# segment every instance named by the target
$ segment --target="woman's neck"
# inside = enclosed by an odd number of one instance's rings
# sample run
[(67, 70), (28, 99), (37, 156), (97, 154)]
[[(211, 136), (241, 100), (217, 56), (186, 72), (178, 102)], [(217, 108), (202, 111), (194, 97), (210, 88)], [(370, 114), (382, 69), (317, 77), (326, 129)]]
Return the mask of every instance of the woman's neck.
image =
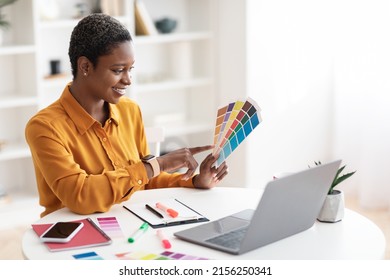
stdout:
[(87, 89), (81, 86), (76, 82), (74, 81), (70, 86), (69, 90), (73, 96), (77, 101), (84, 109), (88, 113), (96, 120), (100, 122), (103, 125), (109, 117), (109, 107), (107, 102), (102, 99), (98, 100), (91, 98), (91, 95), (86, 94)]

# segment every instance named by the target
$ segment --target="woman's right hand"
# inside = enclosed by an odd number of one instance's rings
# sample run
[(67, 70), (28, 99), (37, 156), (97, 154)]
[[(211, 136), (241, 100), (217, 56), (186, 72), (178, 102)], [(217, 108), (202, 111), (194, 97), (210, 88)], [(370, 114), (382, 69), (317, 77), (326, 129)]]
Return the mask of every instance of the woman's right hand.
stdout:
[(183, 174), (183, 180), (187, 180), (193, 176), (198, 166), (198, 163), (194, 157), (195, 154), (209, 150), (214, 148), (214, 145), (208, 145), (204, 146), (189, 148), (184, 148), (173, 151), (163, 155), (164, 156), (157, 157), (157, 160), (160, 166), (160, 170), (163, 171), (169, 172), (177, 170), (181, 168), (188, 168), (187, 172)]

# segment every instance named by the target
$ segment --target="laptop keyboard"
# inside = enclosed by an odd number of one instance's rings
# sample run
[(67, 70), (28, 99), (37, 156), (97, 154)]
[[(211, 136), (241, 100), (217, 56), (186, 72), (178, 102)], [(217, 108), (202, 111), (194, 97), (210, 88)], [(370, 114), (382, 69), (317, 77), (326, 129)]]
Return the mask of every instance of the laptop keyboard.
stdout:
[(239, 247), (244, 236), (248, 228), (249, 227), (245, 227), (217, 236), (206, 240), (206, 242), (207, 242), (225, 247), (232, 249), (239, 249)]

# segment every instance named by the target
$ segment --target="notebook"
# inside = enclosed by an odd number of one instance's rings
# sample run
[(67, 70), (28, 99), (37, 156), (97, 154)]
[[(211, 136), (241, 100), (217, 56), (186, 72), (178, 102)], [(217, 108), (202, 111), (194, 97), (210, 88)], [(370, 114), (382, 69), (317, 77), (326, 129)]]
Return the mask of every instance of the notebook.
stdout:
[(175, 236), (186, 241), (229, 253), (234, 254), (242, 254), (301, 232), (306, 230), (313, 226), (319, 213), (327, 194), (329, 188), (341, 163), (341, 159), (329, 163), (320, 165), (271, 181), (266, 185), (262, 196), (255, 210), (247, 209), (232, 215), (201, 225), (174, 233)]
[[(210, 220), (204, 216), (178, 199), (172, 198), (169, 198), (157, 201), (152, 201), (145, 203), (137, 203), (133, 204), (129, 203), (123, 206), (124, 208), (132, 213), (145, 222), (146, 222), (153, 228), (157, 228), (193, 223), (206, 222)], [(175, 217), (172, 217), (164, 211), (156, 207), (156, 203), (160, 203), (167, 207), (167, 208), (172, 209), (179, 214)]]
[[(84, 224), (83, 228), (68, 242), (64, 243), (44, 242), (44, 243), (51, 252), (67, 250), (84, 248), (89, 247), (99, 246), (111, 244), (112, 241), (110, 237), (102, 230), (89, 218), (84, 219), (75, 221), (73, 222), (83, 222)], [(33, 224), (32, 227), (38, 236), (45, 232), (52, 224)]]

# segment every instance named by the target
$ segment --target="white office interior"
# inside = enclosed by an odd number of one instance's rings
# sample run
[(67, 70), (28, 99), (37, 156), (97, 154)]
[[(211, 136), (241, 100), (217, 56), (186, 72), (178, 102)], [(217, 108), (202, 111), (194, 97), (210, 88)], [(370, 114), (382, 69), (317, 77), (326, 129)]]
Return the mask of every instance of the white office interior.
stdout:
[[(387, 0), (332, 0), (328, 1), (298, 0), (294, 1), (284, 0), (224, 0), (217, 1), (218, 11), (214, 20), (216, 33), (215, 70), (216, 81), (214, 98), (215, 104), (223, 105), (232, 100), (249, 97), (257, 101), (261, 109), (262, 122), (229, 159), (229, 176), (220, 184), (226, 186), (260, 188), (277, 172), (293, 172), (314, 165), (314, 161), (326, 162), (337, 159), (342, 159), (347, 171), (357, 170), (356, 174), (341, 186), (347, 195), (356, 195), (362, 207), (375, 208), (390, 208), (390, 176), (387, 157), (390, 153), (390, 51), (390, 6)], [(15, 167), (15, 176), (24, 171)], [(0, 85), (8, 83), (0, 77)]]

